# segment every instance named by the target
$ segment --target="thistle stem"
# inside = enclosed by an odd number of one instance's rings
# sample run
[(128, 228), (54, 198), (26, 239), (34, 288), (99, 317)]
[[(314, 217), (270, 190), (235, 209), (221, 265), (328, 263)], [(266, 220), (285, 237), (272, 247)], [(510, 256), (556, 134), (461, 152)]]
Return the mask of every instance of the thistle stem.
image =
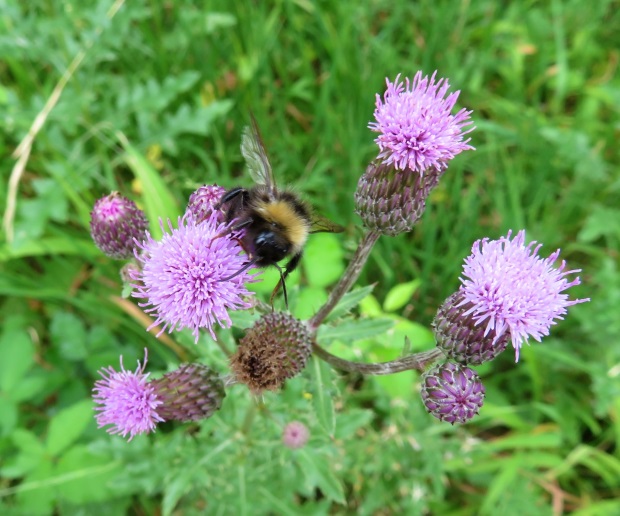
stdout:
[(381, 234), (372, 230), (365, 233), (355, 253), (346, 270), (336, 285), (332, 290), (327, 301), (308, 322), (308, 326), (311, 333), (315, 334), (318, 328), (344, 295), (348, 292), (359, 276), (363, 267), (366, 262), (373, 247)]
[(414, 369), (423, 372), (427, 365), (444, 356), (443, 351), (438, 348), (402, 357), (393, 361), (374, 363), (362, 363), (345, 360), (333, 355), (316, 343), (313, 343), (313, 350), (316, 355), (334, 367), (349, 372), (356, 372), (367, 375), (387, 375)]

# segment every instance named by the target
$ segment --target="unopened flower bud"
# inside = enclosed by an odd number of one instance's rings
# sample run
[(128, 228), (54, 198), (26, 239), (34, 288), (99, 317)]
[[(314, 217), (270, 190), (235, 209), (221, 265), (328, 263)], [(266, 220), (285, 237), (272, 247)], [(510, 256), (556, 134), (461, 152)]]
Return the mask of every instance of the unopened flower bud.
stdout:
[(402, 170), (396, 169), (393, 164), (387, 164), (376, 161), (368, 166), (366, 171), (360, 178), (355, 195), (355, 211), (362, 219), (365, 226), (369, 229), (374, 230), (386, 235), (394, 236), (404, 232), (409, 232), (421, 217), (426, 207), (426, 200), (432, 188), (437, 185), (440, 175), (436, 170), (430, 169), (424, 172), (420, 172), (406, 168)]
[(161, 378), (151, 381), (151, 384), (162, 403), (157, 409), (157, 413), (165, 420), (175, 420), (184, 422), (201, 420), (209, 417), (219, 410), (225, 395), (224, 385), (218, 374), (205, 365), (199, 364), (183, 364), (176, 370), (166, 374)]
[[(227, 190), (215, 184), (213, 185), (204, 185), (199, 188), (190, 195), (186, 211), (192, 214), (195, 223), (199, 224), (208, 218), (213, 211), (214, 207), (219, 203), (221, 198)], [(223, 222), (225, 217), (223, 212), (219, 215), (218, 222)]]
[(443, 350), (448, 357), (464, 364), (478, 365), (491, 360), (504, 351), (510, 341), (511, 336), (509, 330), (498, 337), (495, 331), (487, 331), (487, 325), (479, 323), (471, 312), (472, 303), (464, 300), (464, 294), (459, 290), (446, 299), (438, 311), (432, 325), (438, 347)]
[(254, 393), (259, 394), (266, 390), (279, 390), (287, 379), (292, 378), (302, 371), (311, 352), (311, 337), (306, 327), (302, 322), (288, 314), (280, 312), (274, 312), (265, 315), (255, 323), (241, 340), (238, 350), (231, 358), (231, 368), (238, 381), (247, 385)]
[(436, 366), (423, 375), (422, 382), (421, 397), (428, 412), (438, 419), (452, 424), (457, 423), (465, 423), (476, 415), (483, 404), (485, 393), (484, 386), (476, 373), (471, 369), (452, 362), (448, 362)]
[(298, 449), (303, 447), (307, 442), (309, 438), (309, 430), (304, 424), (298, 421), (292, 421), (286, 425), (283, 431), (282, 438), (283, 444), (290, 449)]
[(127, 259), (133, 256), (135, 245), (134, 238), (143, 239), (148, 225), (147, 220), (143, 212), (137, 207), (135, 203), (117, 192), (112, 193), (98, 200), (95, 204), (91, 213), (91, 235), (98, 248), (109, 257), (116, 259)]

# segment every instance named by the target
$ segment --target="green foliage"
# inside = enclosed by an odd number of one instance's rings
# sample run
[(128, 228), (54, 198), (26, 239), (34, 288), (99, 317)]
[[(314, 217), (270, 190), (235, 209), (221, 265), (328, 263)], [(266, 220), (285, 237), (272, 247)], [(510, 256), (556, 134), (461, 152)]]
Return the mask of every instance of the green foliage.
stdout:
[[(127, 2), (110, 18), (111, 2), (28, 2), (0, 1), (0, 154), (4, 156), (0, 205), (5, 207), (17, 188), (12, 240), (0, 241), (0, 510), (4, 514), (205, 514), (557, 514), (558, 510), (586, 516), (620, 513), (620, 384), (618, 380), (620, 281), (620, 152), (617, 143), (620, 85), (616, 69), (620, 7), (616, 0), (532, 2), (316, 2), (280, 0), (273, 2)], [(320, 332), (321, 343), (338, 357), (365, 362), (393, 360), (409, 345), (416, 352), (434, 346), (428, 327), (439, 304), (457, 288), (461, 264), (476, 239), (523, 228), (550, 253), (560, 246), (570, 268), (582, 268), (583, 285), (570, 293), (593, 301), (573, 308), (550, 337), (525, 349), (517, 366), (509, 352), (479, 368), (488, 396), (479, 418), (464, 427), (451, 427), (430, 419), (419, 400), (417, 372), (365, 378), (337, 372), (316, 359), (282, 391), (255, 400), (241, 386), (232, 386), (220, 412), (198, 425), (161, 425), (155, 434), (128, 442), (96, 428), (90, 395), (99, 368), (123, 362), (129, 370), (149, 350), (148, 370), (158, 376), (185, 360), (200, 360), (226, 373), (227, 355), (205, 336), (196, 346), (184, 331), (159, 341), (149, 334), (132, 301), (122, 299), (118, 265), (100, 255), (88, 235), (89, 212), (96, 199), (116, 189), (139, 202), (157, 236), (160, 217), (176, 218), (197, 185), (216, 182), (228, 188), (246, 182), (238, 143), (250, 109), (259, 121), (279, 182), (292, 185), (323, 215), (347, 227), (345, 235), (312, 235), (300, 270), (289, 281), (292, 313), (307, 319), (323, 303), (357, 243), (359, 219), (353, 212), (353, 194), (358, 178), (377, 151), (367, 125), (386, 78), (419, 70), (449, 78), (463, 107), (474, 109), (474, 151), (456, 158), (429, 201), (424, 218), (411, 234), (380, 240), (355, 290), (345, 296)], [(11, 157), (76, 55), (84, 55), (35, 138), (24, 174), (10, 181)], [(297, 418), (309, 427), (312, 438), (302, 450), (288, 450), (280, 442), (283, 425)], [(236, 314), (234, 329), (220, 332), (221, 345), (228, 348), (258, 314)], [(280, 277), (268, 270), (253, 287), (266, 301)]]

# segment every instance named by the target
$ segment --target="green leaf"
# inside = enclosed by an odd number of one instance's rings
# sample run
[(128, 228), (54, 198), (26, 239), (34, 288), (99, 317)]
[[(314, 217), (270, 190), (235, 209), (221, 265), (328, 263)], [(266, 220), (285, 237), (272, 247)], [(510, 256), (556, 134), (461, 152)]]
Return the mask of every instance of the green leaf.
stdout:
[(419, 393), (415, 386), (415, 381), (419, 379), (419, 376), (413, 371), (404, 371), (397, 374), (374, 377), (375, 382), (382, 387), (392, 400), (405, 400), (409, 402), (417, 402), (419, 399)]
[(394, 286), (387, 294), (383, 306), (384, 311), (388, 312), (392, 312), (400, 309), (410, 302), (414, 293), (416, 292), (420, 285), (421, 281), (417, 279), (412, 281)]
[(343, 258), (343, 251), (337, 235), (326, 233), (312, 235), (304, 251), (304, 255), (303, 266), (308, 283), (311, 286), (324, 288), (332, 284), (340, 278), (345, 268)]
[(163, 516), (168, 516), (172, 514), (178, 502), (185, 493), (191, 488), (192, 476), (193, 470), (189, 470), (184, 472), (179, 472), (172, 477), (167, 479), (164, 490), (162, 505), (162, 512)]
[(38, 437), (33, 433), (27, 430), (21, 429), (17, 429), (11, 436), (11, 440), (14, 445), (19, 451), (17, 455), (4, 463), (2, 469), (0, 470), (2, 475), (11, 478), (16, 478), (24, 476), (38, 467), (40, 463), (45, 457), (45, 450)]
[(332, 469), (335, 465), (333, 457), (327, 457), (322, 454), (316, 453), (311, 453), (304, 448), (296, 455), (308, 485), (313, 488), (318, 487), (327, 498), (339, 504), (345, 505), (346, 503), (343, 486)]
[(63, 357), (68, 360), (75, 361), (86, 359), (88, 353), (87, 346), (87, 333), (84, 324), (81, 319), (72, 313), (60, 311), (53, 315), (50, 329), (53, 341), (58, 347)]
[(333, 401), (333, 397), (331, 394), (332, 388), (330, 378), (331, 370), (329, 370), (322, 360), (315, 358), (313, 361), (314, 366), (315, 386), (315, 392), (313, 398), (314, 407), (320, 424), (330, 437), (334, 435), (335, 425), (336, 427), (335, 411)]
[(229, 313), (232, 323), (232, 325), (236, 328), (246, 329), (252, 327), (255, 323), (260, 317), (260, 313), (258, 311), (242, 310), (232, 311)]
[(527, 433), (523, 433), (511, 435), (487, 443), (490, 449), (497, 451), (501, 451), (517, 449), (521, 449), (558, 448), (561, 444), (561, 435), (559, 431), (553, 430), (554, 431), (540, 432), (535, 434)]
[(34, 345), (31, 339), (28, 335), (25, 330), (13, 329), (4, 332), (0, 338), (0, 356), (3, 358), (0, 361), (0, 391), (10, 393), (21, 380), (32, 365), (34, 361)]
[(232, 27), (237, 24), (237, 18), (233, 15), (229, 13), (223, 12), (209, 12), (205, 14), (204, 21), (204, 25), (206, 34), (211, 34), (216, 32), (222, 29), (227, 29)]
[(111, 462), (108, 457), (93, 454), (85, 445), (80, 445), (69, 448), (59, 459), (55, 471), (56, 489), (61, 498), (76, 505), (103, 501), (117, 496), (112, 482), (116, 474), (116, 470), (120, 470), (123, 466), (118, 462)]
[(324, 288), (308, 286), (301, 288), (295, 300), (294, 315), (296, 317), (303, 320), (308, 319), (314, 315), (327, 299), (327, 293)]
[(361, 315), (369, 317), (380, 317), (385, 315), (382, 309), (381, 305), (374, 295), (368, 295), (360, 301), (360, 311)]
[(337, 304), (328, 317), (328, 321), (338, 318), (350, 312), (355, 307), (365, 298), (370, 295), (375, 286), (374, 284), (363, 287), (357, 288), (345, 294)]
[(159, 223), (159, 219), (165, 221), (170, 218), (174, 227), (180, 212), (176, 200), (159, 174), (151, 165), (129, 142), (122, 133), (117, 133), (117, 137), (125, 150), (125, 161), (140, 182), (143, 193), (143, 200), (145, 212), (150, 223), (150, 227), (151, 233), (155, 239), (160, 239), (163, 233)]
[(18, 420), (18, 405), (13, 401), (4, 396), (0, 396), (0, 413), (3, 417), (0, 417), (0, 438), (8, 435), (13, 431), (17, 424)]
[(338, 415), (337, 424), (335, 435), (335, 439), (348, 439), (352, 437), (358, 429), (368, 426), (375, 416), (374, 412), (370, 410), (354, 408), (352, 408)]
[(269, 504), (273, 511), (279, 515), (286, 516), (298, 516), (299, 514), (298, 508), (292, 508), (286, 504), (286, 498), (281, 498), (269, 490), (268, 490), (263, 487), (259, 487), (259, 491), (262, 497), (267, 500)]
[(68, 237), (45, 237), (32, 240), (17, 241), (12, 245), (6, 244), (0, 245), (0, 261), (6, 261), (30, 257), (52, 255), (67, 255), (80, 256), (91, 259), (101, 255), (101, 253), (96, 247), (92, 241), (66, 236)]
[(390, 319), (363, 319), (344, 322), (335, 327), (323, 326), (318, 330), (318, 337), (320, 341), (340, 340), (349, 342), (369, 338), (378, 335), (383, 334), (389, 330), (394, 326), (394, 321)]
[(31, 473), (25, 477), (18, 487), (16, 498), (21, 514), (26, 514), (31, 516), (52, 514), (53, 509), (56, 498), (53, 477), (53, 466), (51, 461), (47, 460), (40, 462), (37, 468)]
[(61, 451), (69, 446), (81, 436), (89, 423), (94, 419), (93, 402), (89, 399), (77, 403), (59, 412), (52, 418), (48, 430), (46, 451), (53, 456), (57, 456)]
[(30, 400), (37, 396), (40, 392), (44, 390), (47, 384), (46, 378), (42, 376), (34, 376), (22, 378), (16, 386), (11, 391), (9, 395), (11, 400), (15, 402), (21, 402)]
[(610, 221), (616, 221), (620, 220), (620, 209), (597, 205), (592, 208), (591, 214), (586, 219), (581, 230), (577, 236), (578, 241), (583, 242), (590, 243), (602, 237), (606, 237), (617, 240), (620, 236), (620, 224), (610, 224)]

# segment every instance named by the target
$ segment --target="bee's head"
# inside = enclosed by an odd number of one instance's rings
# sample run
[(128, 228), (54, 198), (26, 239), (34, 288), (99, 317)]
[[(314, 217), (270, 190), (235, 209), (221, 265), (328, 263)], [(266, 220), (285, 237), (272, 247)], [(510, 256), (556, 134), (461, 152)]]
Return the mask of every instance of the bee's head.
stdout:
[(263, 261), (268, 261), (272, 263), (282, 260), (290, 251), (290, 243), (279, 229), (275, 226), (268, 229), (264, 229), (257, 234), (254, 242), (256, 254), (262, 257)]

